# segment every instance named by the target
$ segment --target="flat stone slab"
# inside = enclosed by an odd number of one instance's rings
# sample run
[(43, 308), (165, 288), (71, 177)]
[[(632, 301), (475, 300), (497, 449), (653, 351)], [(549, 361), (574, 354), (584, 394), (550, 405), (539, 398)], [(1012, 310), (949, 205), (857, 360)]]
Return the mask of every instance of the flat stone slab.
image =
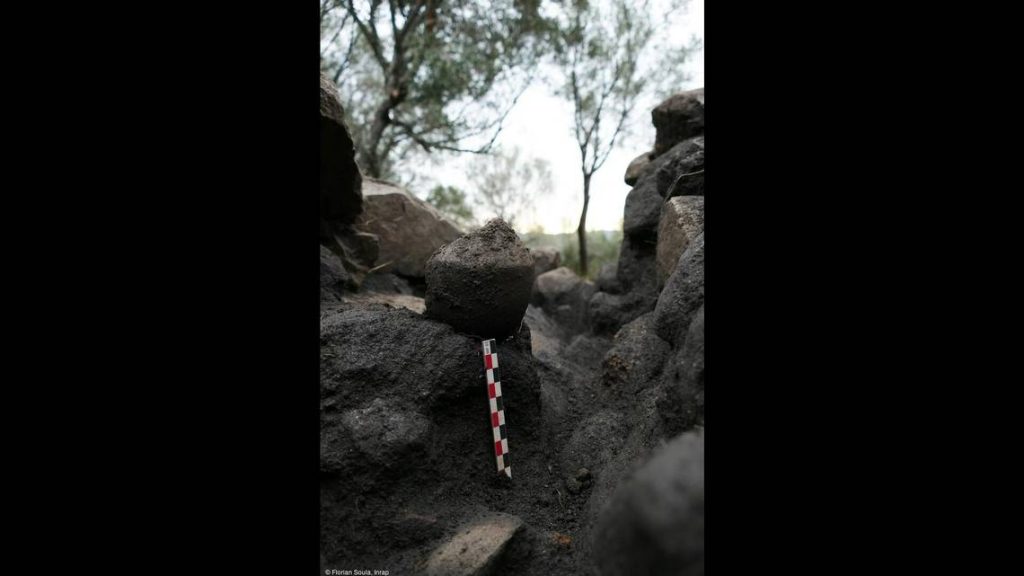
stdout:
[(495, 513), (467, 524), (460, 528), (456, 535), (436, 549), (427, 561), (425, 572), (428, 576), (484, 576), (490, 573), (499, 557), (511, 539), (524, 523), (517, 516)]

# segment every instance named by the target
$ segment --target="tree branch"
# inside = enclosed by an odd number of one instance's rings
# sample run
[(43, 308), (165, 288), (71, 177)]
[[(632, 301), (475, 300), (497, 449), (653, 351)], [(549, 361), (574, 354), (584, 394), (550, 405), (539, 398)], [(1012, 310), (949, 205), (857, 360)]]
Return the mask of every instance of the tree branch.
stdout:
[(383, 55), (383, 51), (378, 33), (376, 29), (375, 18), (376, 7), (380, 4), (378, 0), (371, 4), (370, 16), (367, 24), (360, 20), (356, 12), (353, 0), (348, 0), (346, 4), (347, 11), (353, 19), (360, 31), (366, 39), (377, 62), (386, 74), (389, 67), (387, 62)]

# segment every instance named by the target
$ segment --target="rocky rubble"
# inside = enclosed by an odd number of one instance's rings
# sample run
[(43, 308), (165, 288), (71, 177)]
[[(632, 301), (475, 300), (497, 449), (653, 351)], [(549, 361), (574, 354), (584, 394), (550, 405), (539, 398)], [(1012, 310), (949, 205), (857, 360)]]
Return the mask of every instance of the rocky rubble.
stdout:
[[(704, 241), (703, 230), (703, 90), (676, 95), (655, 109), (656, 145), (630, 165), (626, 178), (636, 183), (624, 209), (625, 232), (617, 264), (603, 268), (593, 284), (559, 265), (559, 254), (527, 250), (509, 225), (499, 219), (468, 235), (457, 234), (407, 192), (387, 183), (361, 178), (359, 210), (351, 197), (342, 212), (322, 212), (321, 267), (320, 384), (321, 569), (377, 566), (396, 574), (486, 575), (491, 574), (703, 574)], [(514, 480), (496, 474), (480, 339), (496, 338)], [(330, 175), (343, 173), (348, 160), (334, 155)], [(374, 249), (375, 270), (364, 264)]]

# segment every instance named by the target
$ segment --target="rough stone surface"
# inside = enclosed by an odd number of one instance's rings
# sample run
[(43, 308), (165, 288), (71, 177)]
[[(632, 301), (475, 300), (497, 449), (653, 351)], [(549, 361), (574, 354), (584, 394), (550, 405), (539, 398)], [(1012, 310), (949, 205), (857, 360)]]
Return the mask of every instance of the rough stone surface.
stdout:
[(700, 88), (671, 96), (656, 107), (652, 112), (652, 121), (656, 130), (656, 137), (654, 151), (655, 156), (660, 155), (682, 140), (704, 133), (704, 89)]
[(424, 572), (429, 576), (486, 576), (491, 573), (501, 554), (509, 542), (522, 526), (522, 521), (518, 517), (506, 514), (495, 514), (489, 517), (483, 518), (459, 529), (456, 535), (438, 547), (427, 561)]
[(574, 337), (566, 348), (564, 353), (566, 357), (577, 364), (585, 366), (596, 374), (598, 373), (600, 364), (604, 356), (611, 346), (611, 342), (608, 338), (586, 334), (582, 334)]
[(618, 262), (604, 264), (601, 268), (595, 283), (596, 287), (598, 291), (607, 292), (614, 294), (620, 293), (621, 287), (617, 277)]
[(624, 211), (623, 230), (627, 236), (653, 236), (656, 232), (665, 198), (675, 195), (703, 195), (703, 174), (693, 174), (703, 170), (704, 156), (703, 136), (678, 143), (664, 154), (652, 161), (642, 173), (633, 189), (627, 195)]
[(698, 309), (704, 304), (704, 235), (701, 234), (691, 242), (688, 248), (680, 257), (675, 270), (667, 282), (658, 299), (655, 309), (655, 332), (663, 339), (677, 348), (683, 344), (683, 338)]
[(656, 259), (656, 245), (654, 241), (646, 238), (631, 238), (627, 236), (623, 239), (617, 264), (615, 292), (596, 292), (589, 302), (590, 323), (595, 333), (604, 334), (614, 334), (623, 326), (645, 313), (653, 310), (658, 298)]
[(604, 335), (614, 335), (623, 326), (634, 320), (643, 314), (649, 312), (653, 307), (655, 300), (638, 291), (621, 294), (613, 294), (602, 292), (595, 293), (589, 304), (593, 333)]
[(613, 576), (643, 574), (673, 574), (687, 576), (704, 575), (704, 439), (702, 433), (689, 433), (676, 438), (661, 450), (627, 483), (618, 490), (603, 513), (595, 530), (593, 546), (598, 573), (602, 576)]
[(323, 222), (336, 222), (342, 224), (351, 224), (362, 211), (361, 176), (355, 158), (354, 144), (344, 120), (344, 113), (334, 83), (321, 72), (320, 79), (320, 204), (321, 231), (324, 229)]
[(649, 170), (642, 176), (634, 187), (626, 196), (624, 211), (623, 228), (624, 234), (628, 236), (655, 235), (661, 210), (664, 199), (659, 193), (657, 187), (656, 171)]
[(423, 314), (425, 310), (425, 302), (423, 298), (412, 295), (372, 292), (360, 292), (345, 295), (344, 299), (346, 302), (364, 304), (382, 304), (397, 308), (404, 308), (412, 311), (418, 314)]
[(540, 357), (544, 354), (557, 355), (561, 353), (563, 345), (563, 329), (538, 307), (533, 305), (529, 305), (524, 316), (524, 323), (531, 328), (531, 347), (533, 355)]
[(622, 445), (628, 428), (621, 414), (610, 411), (601, 411), (580, 422), (562, 452), (562, 469), (568, 472), (574, 472), (583, 467), (589, 468), (599, 475), (601, 470), (612, 458)]
[(420, 414), (409, 410), (407, 406), (398, 405), (378, 397), (362, 408), (345, 411), (341, 417), (341, 421), (353, 438), (356, 445), (365, 455), (383, 465), (397, 461), (405, 457), (415, 457), (415, 452), (422, 450), (430, 428), (430, 422)]
[(623, 291), (630, 292), (639, 290), (648, 292), (656, 300), (657, 294), (656, 277), (657, 279), (656, 258), (657, 243), (651, 238), (634, 238), (626, 237), (621, 244), (619, 258), (617, 264), (616, 278)]
[(356, 224), (359, 229), (376, 235), (379, 239), (380, 246), (375, 265), (389, 272), (408, 277), (424, 278), (426, 262), (435, 251), (443, 245), (461, 236), (459, 229), (428, 204), (420, 200), (401, 187), (383, 181), (367, 178), (363, 182), (364, 211)]
[[(321, 352), (321, 400), (337, 396), (344, 399), (375, 398), (383, 393), (398, 394), (412, 405), (423, 405), (472, 384), (478, 374), (478, 361), (473, 340), (455, 332), (445, 324), (425, 319), (409, 311), (389, 309), (382, 306), (368, 306), (349, 310), (322, 319), (320, 330)], [(421, 346), (421, 342), (429, 342), (430, 346)]]
[(704, 196), (704, 136), (699, 136), (681, 142), (668, 151), (663, 157), (659, 158), (658, 166), (654, 176), (659, 194), (664, 198), (689, 195)]
[(658, 400), (658, 407), (664, 421), (666, 431), (672, 435), (689, 429), (696, 425), (703, 425), (704, 411), (704, 308), (702, 304), (691, 322), (683, 345), (676, 350), (664, 369), (664, 396)]
[(533, 289), (531, 303), (539, 307), (569, 334), (579, 333), (587, 330), (589, 326), (588, 302), (596, 289), (593, 283), (579, 277), (567, 267), (560, 267), (536, 277)]
[(518, 331), (530, 298), (534, 275), (533, 260), (511, 227), (500, 219), (494, 219), (475, 232), (461, 237), (441, 248), (428, 260), (426, 268), (426, 315), (450, 324), (460, 332), (486, 338), (502, 338)]
[(333, 302), (341, 300), (346, 290), (352, 290), (356, 288), (355, 281), (345, 268), (340, 258), (325, 246), (320, 245), (320, 302)]
[(656, 404), (661, 395), (661, 388), (652, 388), (641, 391), (628, 401), (618, 403), (629, 425), (629, 429), (624, 442), (595, 478), (584, 514), (584, 520), (579, 536), (580, 541), (587, 543), (591, 542), (591, 532), (617, 488), (648, 460), (652, 452), (661, 442), (664, 437), (661, 418)]
[(356, 565), (390, 566), (392, 573), (423, 573), (419, 560), (426, 557), (433, 543), (465, 518), (467, 511), (483, 505), (530, 515), (536, 495), (561, 478), (545, 468), (540, 381), (527, 334), (498, 342), (503, 394), (516, 490), (510, 494), (506, 477), (496, 474), (479, 341), (456, 333), (451, 327), (408, 311), (355, 302), (327, 312), (321, 319), (320, 443), (321, 549), (331, 567), (350, 569)]
[(540, 275), (555, 269), (561, 265), (561, 256), (560, 252), (552, 248), (537, 248), (529, 250), (534, 262), (535, 277), (540, 277)]
[(656, 255), (658, 278), (658, 285), (662, 286), (675, 269), (681, 255), (695, 238), (704, 232), (704, 198), (700, 196), (680, 196), (671, 198), (665, 204), (659, 225)]
[(361, 287), (363, 291), (382, 293), (408, 295), (414, 295), (415, 291), (413, 287), (406, 278), (401, 277), (391, 273), (381, 271), (367, 275), (364, 279)]
[(602, 364), (602, 384), (611, 388), (624, 398), (632, 398), (638, 391), (657, 384), (661, 378), (662, 369), (672, 348), (654, 332), (654, 312), (648, 312), (622, 327), (615, 336), (613, 345), (604, 358)]
[(640, 155), (631, 161), (627, 168), (624, 178), (626, 184), (632, 186), (633, 186), (650, 162), (653, 151), (649, 151)]

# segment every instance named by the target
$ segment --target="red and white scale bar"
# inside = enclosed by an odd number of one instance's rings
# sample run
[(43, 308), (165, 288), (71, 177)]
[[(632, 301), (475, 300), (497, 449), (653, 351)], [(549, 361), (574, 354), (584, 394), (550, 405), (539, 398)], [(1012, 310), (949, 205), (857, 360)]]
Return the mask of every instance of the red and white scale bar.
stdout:
[(510, 478), (512, 477), (509, 456), (509, 451), (505, 418), (500, 381), (500, 372), (496, 350), (496, 341), (492, 339), (483, 341), (483, 352), (490, 409), (490, 413), (497, 466), (498, 473), (503, 472)]

